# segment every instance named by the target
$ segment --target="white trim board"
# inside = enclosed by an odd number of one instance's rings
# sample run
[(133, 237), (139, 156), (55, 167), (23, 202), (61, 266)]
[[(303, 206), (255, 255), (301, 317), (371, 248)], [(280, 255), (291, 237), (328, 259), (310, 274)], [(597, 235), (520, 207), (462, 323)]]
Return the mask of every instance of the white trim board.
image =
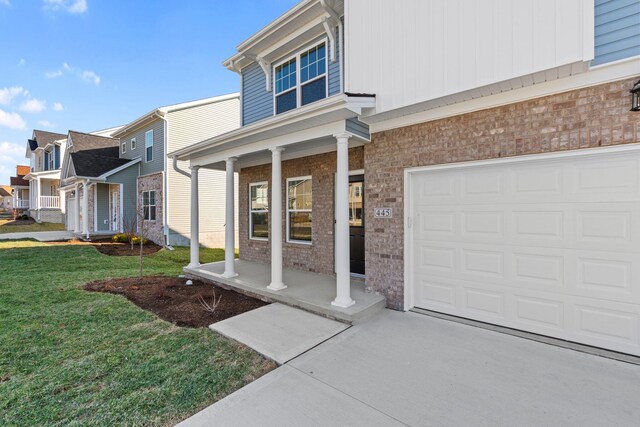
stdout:
[[(374, 115), (360, 117), (360, 121), (369, 125), (371, 134), (455, 116), (539, 98), (628, 78), (640, 75), (640, 56), (634, 57), (594, 67), (587, 72), (556, 80), (550, 81), (471, 100), (393, 118), (385, 119), (378, 118)], [(389, 114), (393, 112), (385, 112)]]

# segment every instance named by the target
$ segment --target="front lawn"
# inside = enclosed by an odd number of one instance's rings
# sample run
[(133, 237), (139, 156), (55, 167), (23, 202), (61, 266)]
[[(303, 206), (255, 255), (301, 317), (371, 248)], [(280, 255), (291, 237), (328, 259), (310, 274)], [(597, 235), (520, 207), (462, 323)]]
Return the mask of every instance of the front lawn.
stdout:
[(16, 221), (4, 219), (0, 219), (0, 234), (9, 233), (35, 232), (42, 231), (64, 231), (64, 225), (55, 223), (45, 223), (47, 222), (40, 223), (29, 221), (22, 221), (20, 220)]
[[(87, 292), (79, 288), (82, 284), (93, 280), (137, 275), (137, 257), (112, 257), (101, 254), (92, 246), (52, 246), (37, 242), (0, 242), (0, 425), (171, 425), (189, 416), (265, 373), (275, 367), (256, 353), (203, 328), (193, 329), (176, 327), (137, 307), (122, 296)], [(145, 274), (177, 275), (188, 261), (188, 248), (179, 248), (172, 252), (164, 250), (145, 258)], [(201, 249), (202, 262), (223, 260), (223, 250)]]

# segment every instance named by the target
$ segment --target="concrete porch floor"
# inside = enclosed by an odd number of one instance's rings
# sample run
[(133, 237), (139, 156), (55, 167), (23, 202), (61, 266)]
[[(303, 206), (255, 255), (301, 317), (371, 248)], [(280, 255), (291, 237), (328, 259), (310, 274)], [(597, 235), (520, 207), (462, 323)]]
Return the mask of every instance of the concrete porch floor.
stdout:
[(224, 262), (205, 264), (195, 269), (185, 267), (184, 272), (187, 277), (199, 279), (212, 282), (264, 300), (281, 303), (306, 310), (326, 317), (350, 324), (355, 324), (367, 319), (384, 308), (386, 303), (383, 296), (365, 292), (363, 282), (359, 280), (351, 280), (351, 296), (355, 301), (354, 305), (345, 309), (332, 306), (331, 302), (336, 296), (336, 279), (332, 276), (302, 271), (285, 269), (283, 273), (283, 280), (287, 288), (280, 291), (272, 291), (266, 288), (270, 282), (270, 265), (240, 260), (235, 260), (235, 269), (238, 276), (229, 279), (221, 276), (224, 271)]

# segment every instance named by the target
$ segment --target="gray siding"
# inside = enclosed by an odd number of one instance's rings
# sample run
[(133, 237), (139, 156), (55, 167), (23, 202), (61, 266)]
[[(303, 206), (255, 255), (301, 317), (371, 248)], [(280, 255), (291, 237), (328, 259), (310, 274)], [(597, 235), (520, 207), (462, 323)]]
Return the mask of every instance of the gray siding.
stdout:
[(97, 231), (108, 231), (110, 228), (109, 219), (110, 215), (109, 190), (109, 185), (105, 184), (96, 184), (96, 193), (95, 210), (96, 208), (95, 216), (97, 223)]
[[(121, 142), (126, 142), (126, 153), (120, 155), (121, 158), (129, 159), (142, 158), (140, 175), (145, 175), (165, 170), (164, 169), (164, 121), (160, 119), (156, 119), (151, 123), (127, 133), (119, 138)], [(150, 162), (145, 162), (145, 133), (150, 130), (153, 130), (154, 143), (153, 150), (153, 160)], [(136, 138), (136, 148), (131, 151), (131, 139)]]
[(268, 117), (273, 116), (273, 92), (266, 92), (266, 77), (259, 64), (254, 63), (242, 69), (242, 124), (247, 125)]
[[(242, 125), (245, 126), (263, 119), (273, 116), (274, 112), (273, 100), (274, 92), (266, 92), (266, 77), (260, 66), (256, 62), (242, 69)], [(334, 63), (329, 62), (328, 71), (328, 96), (338, 95), (341, 91), (341, 74), (340, 67), (343, 54), (343, 43), (338, 36), (337, 43), (338, 58)], [(280, 59), (272, 62), (277, 63)]]
[(347, 119), (345, 128), (349, 132), (367, 139), (370, 139), (369, 129), (368, 125), (360, 121), (356, 117), (351, 119)]
[(137, 183), (137, 179), (139, 172), (140, 164), (136, 164), (114, 174), (107, 178), (107, 182), (112, 183), (123, 184), (122, 189), (123, 217), (124, 231), (128, 231), (129, 225), (135, 226), (136, 218)]
[(595, 0), (595, 58), (592, 64), (596, 65), (640, 55), (640, 0)]

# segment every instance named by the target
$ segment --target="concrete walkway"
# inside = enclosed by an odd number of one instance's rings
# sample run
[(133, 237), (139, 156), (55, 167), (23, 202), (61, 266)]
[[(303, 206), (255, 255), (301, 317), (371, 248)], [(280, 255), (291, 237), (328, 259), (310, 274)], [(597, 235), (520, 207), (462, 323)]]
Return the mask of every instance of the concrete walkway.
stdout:
[(211, 329), (225, 336), (240, 342), (279, 364), (283, 364), (341, 332), (347, 329), (349, 325), (278, 303), (274, 303), (213, 324)]
[(69, 231), (43, 231), (39, 232), (32, 232), (14, 233), (10, 233), (0, 234), (0, 240), (11, 240), (34, 239), (43, 242), (56, 241), (69, 240), (73, 238), (73, 232)]
[(395, 425), (480, 426), (637, 426), (640, 419), (640, 366), (621, 362), (415, 313), (403, 313), (386, 310), (370, 321), (354, 326), (183, 422), (181, 426), (285, 426), (316, 425), (391, 426)]

